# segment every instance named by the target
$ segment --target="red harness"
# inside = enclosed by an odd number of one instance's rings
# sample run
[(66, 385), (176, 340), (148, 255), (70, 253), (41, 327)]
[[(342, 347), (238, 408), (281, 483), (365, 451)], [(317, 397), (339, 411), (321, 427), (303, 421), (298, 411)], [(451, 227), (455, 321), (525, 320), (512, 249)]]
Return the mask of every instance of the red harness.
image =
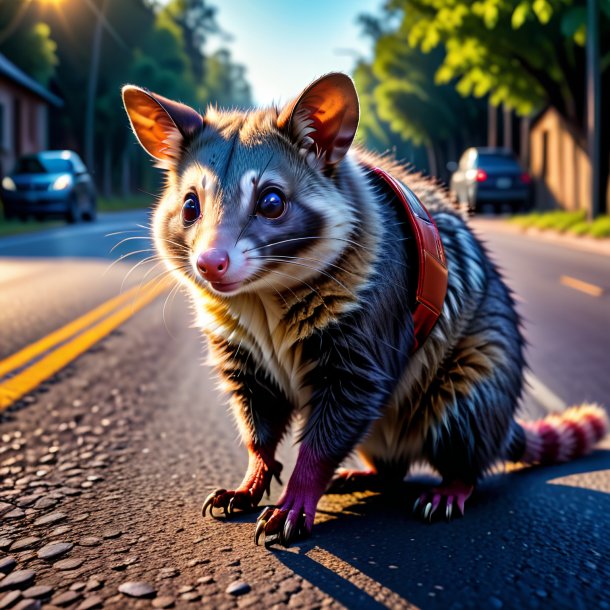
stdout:
[(424, 342), (432, 330), (441, 313), (448, 286), (448, 273), (444, 251), (439, 232), (434, 221), (426, 209), (414, 193), (407, 187), (380, 168), (372, 168), (373, 172), (387, 184), (402, 203), (407, 214), (412, 231), (415, 237), (418, 260), (418, 277), (415, 298), (415, 305), (412, 310), (414, 324), (415, 344), (412, 351), (417, 350)]

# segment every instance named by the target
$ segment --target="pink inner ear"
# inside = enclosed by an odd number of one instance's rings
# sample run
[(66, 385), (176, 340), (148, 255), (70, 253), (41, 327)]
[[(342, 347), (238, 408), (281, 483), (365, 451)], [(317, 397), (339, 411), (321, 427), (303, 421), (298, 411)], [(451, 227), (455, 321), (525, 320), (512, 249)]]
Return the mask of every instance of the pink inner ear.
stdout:
[(356, 133), (359, 115), (358, 98), (353, 84), (350, 78), (343, 74), (335, 73), (321, 78), (306, 89), (296, 101), (285, 108), (278, 119), (278, 126), (281, 128), (288, 123), (291, 136), (300, 150), (313, 152), (327, 164), (336, 163), (346, 154)]
[(201, 114), (192, 108), (186, 105), (155, 94), (155, 99), (170, 117), (173, 122), (178, 128), (181, 134), (186, 137), (191, 136), (202, 128), (204, 120)]
[(199, 113), (185, 105), (167, 99), (148, 92), (136, 87), (125, 87), (123, 91), (124, 103), (134, 131), (138, 139), (147, 152), (157, 159), (162, 162), (162, 166), (171, 165), (179, 158), (184, 137), (195, 133), (203, 124), (203, 119)]

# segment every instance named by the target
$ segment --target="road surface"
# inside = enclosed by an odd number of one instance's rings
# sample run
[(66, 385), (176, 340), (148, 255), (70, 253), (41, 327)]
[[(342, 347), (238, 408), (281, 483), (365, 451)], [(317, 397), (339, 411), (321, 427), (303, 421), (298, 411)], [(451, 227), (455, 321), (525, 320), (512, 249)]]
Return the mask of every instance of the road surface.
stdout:
[[(587, 458), (565, 465), (495, 474), (483, 483), (467, 506), (464, 520), (422, 526), (409, 511), (428, 474), (419, 475), (391, 497), (363, 491), (323, 498), (312, 538), (287, 550), (270, 550), (253, 546), (254, 514), (227, 521), (200, 518), (201, 503), (211, 489), (238, 485), (247, 460), (210, 371), (203, 366), (203, 349), (185, 298), (179, 294), (138, 302), (161, 267), (131, 267), (150, 252), (143, 252), (113, 264), (116, 255), (151, 248), (147, 239), (132, 240), (109, 252), (122, 236), (145, 237), (145, 213), (101, 216), (99, 223), (51, 230), (45, 233), (0, 240), (0, 369), (9, 356), (33, 345), (123, 292), (129, 295), (116, 312), (132, 308), (125, 322), (103, 335), (104, 320), (114, 320), (117, 312), (98, 318), (50, 348), (52, 361), (85, 351), (4, 411), (0, 424), (0, 571), (11, 572), (0, 583), (0, 607), (30, 607), (24, 596), (39, 596), (44, 607), (91, 608), (441, 608), (609, 608), (610, 464), (608, 445)], [(585, 399), (609, 403), (610, 260), (508, 235), (484, 222), (477, 226), (517, 295), (528, 340), (532, 387), (523, 404), (529, 416)], [(34, 371), (48, 365), (42, 345), (35, 357), (3, 376), (1, 387), (30, 365)], [(602, 288), (600, 297), (569, 286), (562, 275)], [(117, 588), (136, 581), (149, 585), (138, 590), (148, 598), (129, 597)], [(295, 456), (291, 442), (284, 443), (280, 458), (288, 472)], [(104, 336), (84, 351), (85, 334)], [(128, 230), (136, 232), (105, 238), (105, 234)], [(281, 490), (273, 483), (271, 502)]]

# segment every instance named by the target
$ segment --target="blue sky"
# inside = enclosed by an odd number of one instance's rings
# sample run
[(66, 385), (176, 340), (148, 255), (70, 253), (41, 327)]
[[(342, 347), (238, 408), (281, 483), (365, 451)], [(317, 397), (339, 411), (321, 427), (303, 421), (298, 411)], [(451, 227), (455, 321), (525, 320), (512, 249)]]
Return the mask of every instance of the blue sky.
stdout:
[(384, 0), (216, 0), (218, 22), (222, 29), (231, 34), (233, 38), (230, 42), (215, 40), (210, 42), (207, 50), (213, 50), (220, 45), (229, 47), (235, 60), (246, 66), (248, 79), (252, 87), (254, 102), (260, 104), (290, 100), (310, 82), (322, 74), (332, 71), (352, 72), (357, 56), (371, 56), (371, 40), (362, 36), (356, 20), (360, 13), (378, 14)]

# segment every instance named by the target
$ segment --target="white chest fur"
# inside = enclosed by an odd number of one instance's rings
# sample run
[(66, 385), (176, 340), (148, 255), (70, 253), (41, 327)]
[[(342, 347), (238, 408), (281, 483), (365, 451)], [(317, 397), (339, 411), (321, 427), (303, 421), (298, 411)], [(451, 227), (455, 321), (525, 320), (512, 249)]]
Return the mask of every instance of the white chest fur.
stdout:
[(237, 328), (230, 330), (222, 325), (215, 331), (233, 344), (239, 344), (251, 351), (255, 360), (263, 366), (278, 384), (295, 407), (300, 409), (307, 405), (311, 393), (310, 388), (304, 386), (304, 375), (316, 365), (311, 362), (303, 362), (301, 344), (294, 342), (287, 327), (282, 321), (282, 310), (280, 304), (273, 298), (266, 298), (251, 294), (245, 294), (231, 303), (231, 312), (237, 321)]

